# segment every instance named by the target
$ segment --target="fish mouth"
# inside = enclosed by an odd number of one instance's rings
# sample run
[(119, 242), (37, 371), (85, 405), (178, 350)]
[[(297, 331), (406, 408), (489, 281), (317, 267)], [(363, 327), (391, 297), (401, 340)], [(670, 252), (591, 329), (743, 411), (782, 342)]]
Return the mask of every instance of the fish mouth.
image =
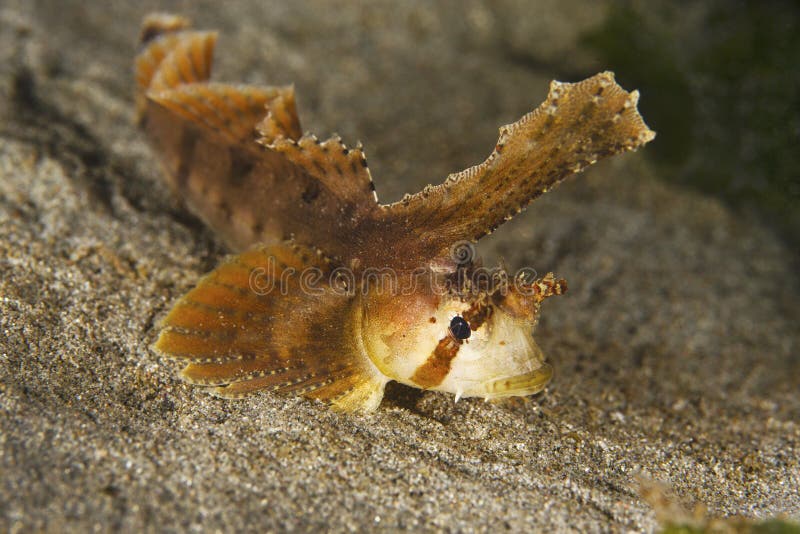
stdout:
[(490, 382), (486, 384), (486, 391), (485, 398), (489, 399), (494, 398), (531, 395), (539, 392), (545, 388), (552, 378), (553, 374), (553, 367), (545, 362), (537, 369), (528, 373), (507, 377)]

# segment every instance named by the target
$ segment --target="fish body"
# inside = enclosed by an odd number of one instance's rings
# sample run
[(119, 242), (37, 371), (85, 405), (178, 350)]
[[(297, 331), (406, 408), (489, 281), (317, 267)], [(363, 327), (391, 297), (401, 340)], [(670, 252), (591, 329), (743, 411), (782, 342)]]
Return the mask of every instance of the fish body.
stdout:
[(546, 102), (516, 123), (502, 127), (496, 148), (484, 162), (390, 205), (379, 203), (362, 148), (348, 148), (337, 136), (323, 141), (302, 132), (292, 87), (258, 87), (209, 82), (216, 33), (191, 30), (186, 18), (157, 13), (144, 19), (136, 65), (138, 120), (160, 158), (169, 187), (234, 253), (179, 301), (161, 323), (155, 351), (185, 363), (181, 376), (189, 382), (212, 387), (218, 396), (237, 397), (266, 389), (318, 399), (344, 411), (371, 411), (379, 406), (386, 383), (393, 380), (415, 387), (483, 398), (528, 395), (543, 390), (553, 373), (532, 335), (543, 299), (566, 291), (566, 282), (550, 274), (536, 280), (482, 267), (471, 246), (563, 179), (608, 155), (638, 148), (654, 137), (636, 110), (638, 92), (626, 92), (616, 84), (611, 73), (602, 73), (576, 84), (552, 83)]

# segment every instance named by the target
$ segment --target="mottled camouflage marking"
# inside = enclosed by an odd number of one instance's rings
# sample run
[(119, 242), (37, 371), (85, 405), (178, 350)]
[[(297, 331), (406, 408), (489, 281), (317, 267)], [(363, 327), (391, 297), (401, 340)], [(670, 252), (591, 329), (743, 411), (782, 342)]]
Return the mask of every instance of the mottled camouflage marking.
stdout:
[[(307, 294), (292, 277), (282, 291), (264, 295), (249, 286), (251, 273), (271, 260), (277, 270), (269, 275), (283, 281), (283, 274), (312, 267), (329, 274), (342, 266), (352, 270), (348, 288), (368, 269), (389, 269), (405, 278), (422, 268), (431, 270), (454, 265), (448, 253), (454, 242), (475, 240), (495, 229), (561, 180), (606, 156), (639, 147), (654, 137), (636, 111), (637, 92), (627, 93), (614, 82), (612, 73), (603, 73), (576, 84), (552, 83), (546, 102), (517, 122), (502, 128), (494, 151), (485, 162), (391, 205), (379, 205), (362, 148), (348, 148), (337, 136), (322, 142), (312, 135), (302, 135), (292, 87), (252, 87), (209, 82), (217, 33), (190, 31), (187, 19), (163, 14), (146, 17), (140, 36), (140, 51), (135, 62), (139, 121), (159, 154), (170, 188), (235, 252), (247, 251), (223, 264), (176, 304), (164, 321), (155, 349), (186, 364), (183, 375), (187, 381), (214, 387), (217, 394), (233, 398), (264, 389), (315, 397), (344, 410), (375, 410), (389, 379), (407, 380), (397, 373), (424, 360), (413, 374), (416, 384), (430, 388), (442, 383), (464, 342), (444, 334), (429, 357), (430, 338), (413, 348), (402, 342), (435, 327), (429, 321), (443, 302), (422, 295), (395, 295), (406, 302), (367, 306), (368, 298), (322, 284), (322, 293)], [(532, 329), (542, 298), (565, 291), (566, 284), (550, 275), (532, 285), (530, 294), (512, 293), (501, 298), (486, 287), (463, 298), (471, 304), (462, 315), (473, 331), (494, 323)], [(487, 395), (519, 385), (521, 391), (539, 391), (550, 375), (529, 376), (524, 374), (487, 388)], [(381, 375), (366, 349), (365, 337), (372, 347), (383, 346), (395, 363)], [(366, 309), (380, 316), (373, 331), (361, 331)], [(520, 346), (539, 362), (544, 361), (532, 342)], [(407, 352), (395, 355), (383, 344), (387, 338)], [(414, 308), (420, 317), (396, 316)], [(493, 358), (496, 351), (487, 348), (485, 358)], [(397, 332), (397, 323), (410, 332)]]

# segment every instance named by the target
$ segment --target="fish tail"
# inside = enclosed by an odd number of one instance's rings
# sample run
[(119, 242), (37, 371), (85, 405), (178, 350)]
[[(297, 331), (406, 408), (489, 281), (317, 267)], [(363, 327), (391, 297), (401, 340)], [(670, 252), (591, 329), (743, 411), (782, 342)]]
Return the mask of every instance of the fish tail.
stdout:
[(165, 91), (182, 85), (208, 81), (210, 76), (217, 33), (190, 31), (190, 20), (179, 16), (167, 14), (151, 14), (144, 19), (140, 33), (139, 42), (140, 50), (135, 60), (136, 96), (138, 120), (144, 117), (148, 93)]
[[(214, 82), (210, 81), (217, 32), (194, 30), (187, 19), (169, 14), (155, 14), (144, 18), (139, 39), (140, 49), (135, 61), (137, 124), (146, 134), (163, 168), (165, 181), (177, 199), (209, 226), (234, 250), (242, 250), (256, 243), (280, 241), (286, 237), (281, 217), (263, 209), (272, 200), (276, 186), (292, 191), (301, 187), (294, 179), (312, 181), (280, 154), (258, 145), (255, 140), (267, 138), (271, 141), (300, 138), (301, 131), (292, 87), (262, 87)], [(318, 187), (315, 180), (309, 187)]]

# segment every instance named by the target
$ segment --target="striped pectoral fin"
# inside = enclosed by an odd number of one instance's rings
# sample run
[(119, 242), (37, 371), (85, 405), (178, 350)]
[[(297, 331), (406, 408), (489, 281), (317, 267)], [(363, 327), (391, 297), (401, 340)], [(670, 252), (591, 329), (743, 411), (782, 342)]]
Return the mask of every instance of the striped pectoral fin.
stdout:
[[(240, 398), (264, 390), (286, 394), (301, 395), (311, 399), (319, 400), (339, 411), (348, 412), (370, 412), (378, 408), (383, 397), (385, 385), (389, 381), (384, 377), (357, 369), (349, 369), (333, 370), (320, 374), (289, 368), (281, 368), (272, 373), (250, 379), (221, 386), (214, 389), (216, 395), (225, 398)], [(276, 380), (276, 375), (280, 375), (281, 380)]]
[(317, 252), (294, 245), (284, 244), (265, 248), (252, 249), (223, 263), (177, 303), (160, 325), (162, 329), (154, 348), (157, 352), (185, 363), (181, 376), (189, 383), (214, 387), (214, 393), (224, 397), (240, 397), (256, 392), (266, 390), (318, 399), (345, 411), (370, 411), (378, 407), (386, 380), (358, 348), (351, 319), (357, 302), (349, 295), (334, 291), (326, 282), (333, 268), (329, 260)]

